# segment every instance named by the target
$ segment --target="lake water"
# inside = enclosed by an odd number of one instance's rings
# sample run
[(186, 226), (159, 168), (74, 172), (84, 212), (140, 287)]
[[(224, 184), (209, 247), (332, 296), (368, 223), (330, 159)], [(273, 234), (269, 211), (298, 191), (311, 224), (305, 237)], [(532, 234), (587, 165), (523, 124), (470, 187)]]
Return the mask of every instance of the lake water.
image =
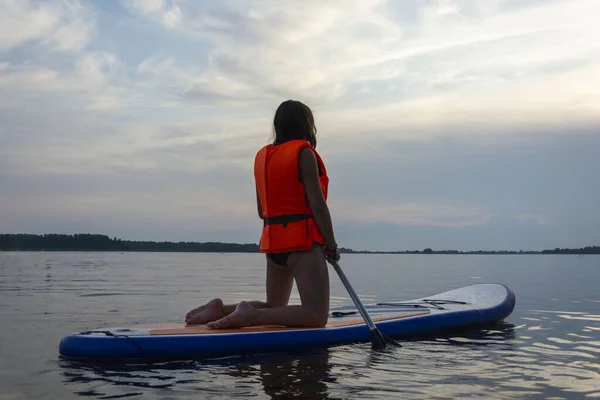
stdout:
[[(343, 255), (339, 262), (363, 302), (408, 300), (475, 283), (504, 283), (516, 292), (516, 310), (503, 324), (493, 329), (402, 343), (403, 347), (379, 353), (372, 351), (369, 343), (333, 347), (326, 349), (209, 360), (121, 365), (90, 365), (61, 360), (58, 356), (58, 343), (65, 334), (87, 329), (136, 323), (180, 321), (189, 309), (219, 295), (228, 303), (245, 299), (264, 299), (264, 257), (258, 254), (31, 252), (0, 252), (0, 399), (138, 398), (143, 399), (269, 399), (294, 397), (312, 399), (440, 399), (444, 398), (547, 399), (582, 399), (600, 397), (600, 256), (544, 255)], [(330, 268), (332, 306), (352, 303), (334, 270)], [(295, 288), (291, 302), (300, 302)]]

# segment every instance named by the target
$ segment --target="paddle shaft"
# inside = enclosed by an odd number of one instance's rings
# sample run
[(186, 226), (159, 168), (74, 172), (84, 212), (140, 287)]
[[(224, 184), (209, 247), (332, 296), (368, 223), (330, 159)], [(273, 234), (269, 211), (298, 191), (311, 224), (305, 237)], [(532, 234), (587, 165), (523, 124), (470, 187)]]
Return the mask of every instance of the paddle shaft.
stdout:
[(382, 334), (373, 322), (367, 312), (341, 268), (337, 262), (338, 261), (333, 260), (332, 264), (340, 278), (345, 287), (366, 323), (369, 328), (370, 329), (373, 341), (373, 347), (378, 348), (385, 348), (386, 344)]

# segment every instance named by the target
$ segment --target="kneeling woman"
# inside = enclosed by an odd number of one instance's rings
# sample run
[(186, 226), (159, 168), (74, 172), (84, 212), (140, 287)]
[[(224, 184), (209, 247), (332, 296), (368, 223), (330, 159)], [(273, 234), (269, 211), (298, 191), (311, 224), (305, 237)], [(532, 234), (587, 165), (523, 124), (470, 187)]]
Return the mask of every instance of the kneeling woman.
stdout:
[[(266, 253), (266, 301), (243, 301), (238, 304), (224, 305), (221, 299), (214, 299), (186, 314), (186, 324), (203, 324), (216, 329), (263, 325), (282, 325), (290, 327), (322, 327), (327, 323), (330, 297), (329, 279), (327, 261), (338, 261), (340, 256), (334, 236), (330, 213), (326, 203), (329, 179), (323, 162), (316, 150), (316, 128), (311, 110), (301, 102), (289, 100), (281, 104), (275, 113), (274, 122), (275, 139), (273, 144), (266, 145), (256, 154), (254, 168), (258, 213), (264, 224), (260, 241), (260, 251)], [(302, 305), (287, 305), (295, 279)]]

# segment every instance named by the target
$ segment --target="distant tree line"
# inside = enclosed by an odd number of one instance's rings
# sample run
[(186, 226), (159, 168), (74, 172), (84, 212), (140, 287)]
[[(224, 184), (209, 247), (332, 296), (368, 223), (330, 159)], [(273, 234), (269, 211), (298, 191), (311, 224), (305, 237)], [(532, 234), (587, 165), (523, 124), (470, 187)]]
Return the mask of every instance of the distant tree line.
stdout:
[(422, 250), (386, 251), (372, 251), (362, 250), (356, 251), (349, 249), (341, 249), (340, 253), (369, 254), (508, 254), (572, 254), (600, 254), (600, 246), (587, 246), (587, 247), (571, 249), (565, 248), (564, 249), (558, 248), (551, 250), (534, 251), (532, 250), (521, 250), (517, 251), (513, 250), (501, 250), (497, 251), (485, 250), (464, 251), (454, 250), (433, 250), (429, 248)]
[(0, 250), (27, 251), (135, 251), (178, 252), (260, 252), (257, 244), (245, 244), (214, 242), (199, 243), (195, 242), (166, 242), (144, 241), (129, 241), (98, 234), (76, 234), (72, 235), (56, 234), (35, 235), (31, 234), (0, 234)]
[[(260, 252), (259, 246), (255, 244), (244, 244), (220, 242), (176, 242), (136, 241), (124, 240), (99, 234), (45, 234), (41, 235), (29, 234), (0, 234), (0, 251), (140, 251), (149, 252), (153, 251), (160, 252), (221, 252), (254, 253)], [(421, 250), (389, 251), (376, 251), (356, 250), (340, 247), (340, 253), (355, 254), (600, 254), (600, 246), (590, 246), (576, 249), (557, 248), (553, 250), (531, 251), (527, 250), (511, 251), (507, 250), (497, 251), (478, 250), (474, 251), (442, 250), (435, 250), (428, 248)]]

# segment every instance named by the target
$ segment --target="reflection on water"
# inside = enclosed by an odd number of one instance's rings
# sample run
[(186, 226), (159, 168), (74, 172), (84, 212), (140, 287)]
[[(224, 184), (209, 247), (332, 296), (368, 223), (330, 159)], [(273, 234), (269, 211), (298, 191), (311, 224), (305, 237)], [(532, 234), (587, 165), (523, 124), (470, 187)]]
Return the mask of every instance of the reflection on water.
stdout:
[(272, 399), (295, 397), (314, 399), (332, 399), (337, 397), (328, 394), (328, 384), (336, 383), (336, 379), (331, 374), (330, 352), (327, 348), (314, 351), (288, 354), (276, 354), (226, 358), (197, 361), (125, 364), (89, 364), (64, 360), (59, 363), (66, 382), (76, 387), (79, 383), (84, 389), (76, 394), (104, 398), (143, 395), (149, 388), (152, 393), (170, 397), (197, 396), (208, 398), (212, 396), (245, 398), (266, 395)]
[[(600, 397), (600, 311), (596, 283), (599, 279), (598, 258), (548, 257), (473, 257), (345, 256), (344, 269), (364, 302), (408, 300), (472, 283), (497, 282), (508, 284), (517, 293), (517, 307), (507, 321), (490, 328), (402, 342), (403, 347), (374, 352), (368, 342), (313, 350), (180, 362), (130, 363), (83, 363), (58, 359), (57, 346), (62, 336), (73, 331), (128, 324), (179, 321), (187, 309), (220, 294), (230, 301), (263, 297), (264, 259), (253, 255), (70, 253), (0, 253), (0, 350), (0, 400), (75, 398), (206, 399), (290, 399), (443, 399), (468, 398), (521, 399), (583, 399)], [(341, 283), (332, 274), (332, 305), (352, 303)], [(366, 260), (379, 267), (364, 269)], [(295, 292), (291, 301), (299, 301)]]

